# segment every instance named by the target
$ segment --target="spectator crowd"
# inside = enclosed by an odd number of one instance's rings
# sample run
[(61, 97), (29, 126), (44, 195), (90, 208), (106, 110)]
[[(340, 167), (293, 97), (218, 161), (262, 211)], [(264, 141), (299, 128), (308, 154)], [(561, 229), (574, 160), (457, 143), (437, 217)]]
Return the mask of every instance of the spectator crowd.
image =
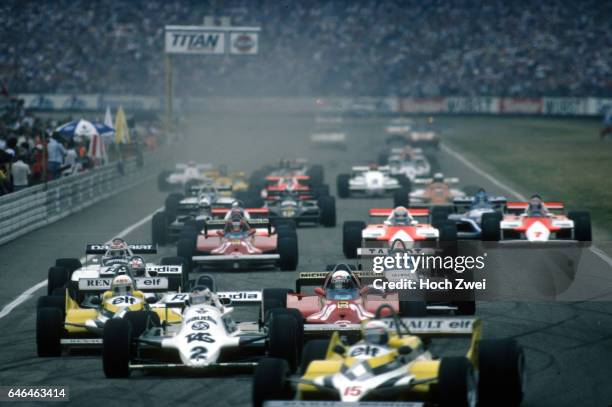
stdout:
[(12, 92), (159, 94), (163, 92), (163, 26), (169, 24), (200, 25), (205, 15), (230, 17), (232, 24), (262, 26), (259, 56), (226, 57), (218, 56), (176, 58), (175, 82), (179, 95), (339, 95), (460, 96), (483, 95), (510, 96), (610, 96), (612, 89), (612, 2), (597, 0), (549, 0), (535, 1), (513, 0), (408, 0), (312, 1), (286, 0), (58, 0), (43, 3), (33, 0), (4, 0), (0, 4), (0, 79)]

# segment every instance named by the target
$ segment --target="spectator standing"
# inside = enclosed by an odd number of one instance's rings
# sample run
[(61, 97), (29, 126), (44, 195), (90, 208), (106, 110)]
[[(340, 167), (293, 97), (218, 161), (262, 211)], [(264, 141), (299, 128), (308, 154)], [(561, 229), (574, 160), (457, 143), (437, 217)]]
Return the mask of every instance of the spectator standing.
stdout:
[(23, 189), (28, 187), (29, 183), (29, 176), (31, 175), (31, 171), (28, 165), (24, 161), (23, 157), (19, 156), (12, 165), (11, 169), (11, 173), (13, 182), (13, 191), (15, 192)]
[(65, 155), (62, 170), (62, 175), (70, 175), (78, 171), (77, 166), (77, 161), (78, 155), (76, 151), (74, 142), (70, 141), (68, 144), (68, 148)]
[(47, 147), (48, 163), (47, 162), (48, 175), (49, 179), (53, 180), (59, 178), (61, 174), (61, 168), (64, 162), (64, 158), (67, 154), (66, 150), (63, 145), (58, 141), (59, 137), (57, 134), (53, 134), (49, 140)]

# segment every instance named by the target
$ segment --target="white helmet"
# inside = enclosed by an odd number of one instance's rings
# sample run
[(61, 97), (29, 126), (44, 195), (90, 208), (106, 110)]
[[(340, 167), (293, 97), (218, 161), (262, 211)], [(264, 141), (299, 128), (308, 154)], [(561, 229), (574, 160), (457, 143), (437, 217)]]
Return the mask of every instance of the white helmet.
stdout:
[(202, 288), (204, 289), (195, 290), (191, 292), (190, 297), (190, 303), (193, 305), (202, 304), (211, 305), (215, 305), (213, 294), (208, 288)]
[(365, 342), (377, 345), (384, 345), (388, 342), (389, 338), (387, 327), (385, 323), (379, 320), (372, 320), (365, 323), (362, 327), (362, 336)]
[(433, 182), (444, 182), (444, 177), (443, 173), (438, 172), (433, 175)]
[(133, 285), (132, 281), (130, 277), (126, 275), (117, 275), (113, 280), (111, 284), (111, 290), (114, 296), (121, 295), (131, 294), (133, 290)]
[(349, 289), (353, 287), (350, 275), (347, 271), (343, 270), (338, 270), (333, 272), (329, 283), (332, 289)]
[(399, 206), (394, 209), (393, 214), (393, 221), (395, 224), (402, 225), (409, 225), (411, 221), (412, 220), (408, 210), (404, 207), (403, 206)]

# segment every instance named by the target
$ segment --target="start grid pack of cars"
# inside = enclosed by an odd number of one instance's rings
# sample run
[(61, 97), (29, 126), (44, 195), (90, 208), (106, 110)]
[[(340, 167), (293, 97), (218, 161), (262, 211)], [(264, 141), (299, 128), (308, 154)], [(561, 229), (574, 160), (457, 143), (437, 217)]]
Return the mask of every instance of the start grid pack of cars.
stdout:
[[(564, 212), (564, 205), (534, 196), (527, 202), (513, 202), (502, 196), (490, 196), (479, 186), (457, 187), (461, 180), (441, 174), (437, 160), (440, 138), (432, 129), (417, 129), (410, 119), (392, 120), (385, 129), (387, 142), (374, 163), (358, 163), (337, 176), (336, 191), (340, 200), (357, 196), (394, 198), (392, 208), (371, 202), (368, 219), (346, 220), (342, 226), (342, 242), (337, 244), (338, 261), (325, 269), (296, 272), (295, 287), (254, 287), (252, 291), (226, 291), (232, 287), (218, 288), (210, 271), (254, 270), (296, 271), (299, 263), (299, 225), (336, 227), (336, 201), (324, 179), (324, 167), (301, 160), (282, 160), (251, 173), (229, 172), (226, 167), (190, 162), (159, 174), (158, 189), (169, 192), (162, 209), (151, 218), (151, 244), (131, 244), (118, 237), (105, 244), (86, 244), (85, 260), (58, 258), (48, 272), (48, 293), (37, 301), (36, 338), (39, 357), (69, 356), (77, 348), (97, 349), (102, 354), (100, 368), (108, 378), (127, 378), (136, 370), (202, 371), (212, 375), (219, 370), (250, 370), (253, 375), (252, 401), (254, 406), (329, 405), (339, 402), (375, 402), (379, 405), (483, 406), (520, 405), (525, 387), (525, 363), (523, 350), (514, 339), (483, 339), (484, 322), (477, 318), (475, 296), (449, 300), (432, 291), (408, 298), (393, 290), (375, 288), (373, 280), (380, 277), (364, 266), (368, 248), (390, 255), (436, 253), (455, 255), (458, 240), (535, 244), (557, 241), (569, 243), (591, 241), (590, 215), (582, 211)], [(344, 149), (349, 136), (337, 118), (318, 119), (310, 141), (316, 145)], [(255, 308), (259, 317), (246, 321), (236, 320), (234, 306)], [(176, 248), (176, 255), (153, 262), (158, 244)], [(461, 354), (448, 341), (464, 346)]]

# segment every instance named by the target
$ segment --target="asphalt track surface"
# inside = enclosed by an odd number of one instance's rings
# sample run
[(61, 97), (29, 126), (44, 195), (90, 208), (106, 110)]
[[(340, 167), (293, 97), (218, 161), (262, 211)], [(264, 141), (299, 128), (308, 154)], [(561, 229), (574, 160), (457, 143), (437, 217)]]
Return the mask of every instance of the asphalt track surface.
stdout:
[[(484, 337), (514, 337), (525, 347), (528, 378), (527, 392), (523, 406), (609, 406), (612, 402), (612, 387), (610, 380), (612, 361), (612, 307), (609, 302), (542, 302), (497, 301), (479, 303), (477, 313), (484, 321)], [(109, 380), (104, 377), (100, 358), (94, 355), (73, 355), (60, 358), (37, 358), (35, 344), (35, 298), (45, 292), (42, 288), (0, 320), (0, 386), (26, 385), (69, 386), (72, 405), (124, 405), (163, 406), (167, 405), (236, 406), (250, 405), (251, 378), (248, 374), (185, 378), (174, 374), (156, 375), (136, 373), (128, 380)], [(306, 157), (325, 166), (327, 182), (334, 188), (336, 174), (375, 157), (381, 146), (384, 120), (354, 119), (347, 123), (350, 144), (347, 151), (325, 151), (312, 148), (307, 139), (313, 124), (313, 117), (246, 116), (194, 117), (187, 139), (165, 158), (171, 167), (173, 156), (180, 161), (192, 160), (228, 164), (230, 168), (250, 171), (263, 164), (283, 158)], [(75, 215), (22, 237), (0, 247), (0, 303), (3, 307), (29, 288), (46, 278), (47, 268), (59, 257), (81, 257), (86, 243), (106, 241), (127, 227), (139, 221), (162, 205), (165, 195), (157, 191), (155, 176), (134, 189), (103, 201)], [(326, 264), (341, 260), (341, 223), (349, 219), (365, 219), (370, 206), (391, 206), (391, 199), (337, 199), (338, 227), (332, 229), (304, 228), (299, 230), (300, 271), (321, 271)], [(263, 271), (247, 272), (216, 273), (218, 288), (225, 290), (254, 290), (266, 287), (293, 287), (295, 274), (291, 272)], [(493, 193), (507, 193), (448, 153), (443, 151), (439, 155), (442, 168), (446, 174), (459, 177), (463, 184), (481, 185)], [(611, 267), (591, 252), (581, 261), (598, 270), (601, 284), (612, 286)], [(145, 222), (125, 236), (131, 242), (149, 242), (151, 223)], [(257, 311), (240, 308), (237, 315), (241, 318), (253, 320)], [(161, 249), (158, 257), (174, 254), (174, 246)], [(21, 401), (18, 405), (36, 404)]]

